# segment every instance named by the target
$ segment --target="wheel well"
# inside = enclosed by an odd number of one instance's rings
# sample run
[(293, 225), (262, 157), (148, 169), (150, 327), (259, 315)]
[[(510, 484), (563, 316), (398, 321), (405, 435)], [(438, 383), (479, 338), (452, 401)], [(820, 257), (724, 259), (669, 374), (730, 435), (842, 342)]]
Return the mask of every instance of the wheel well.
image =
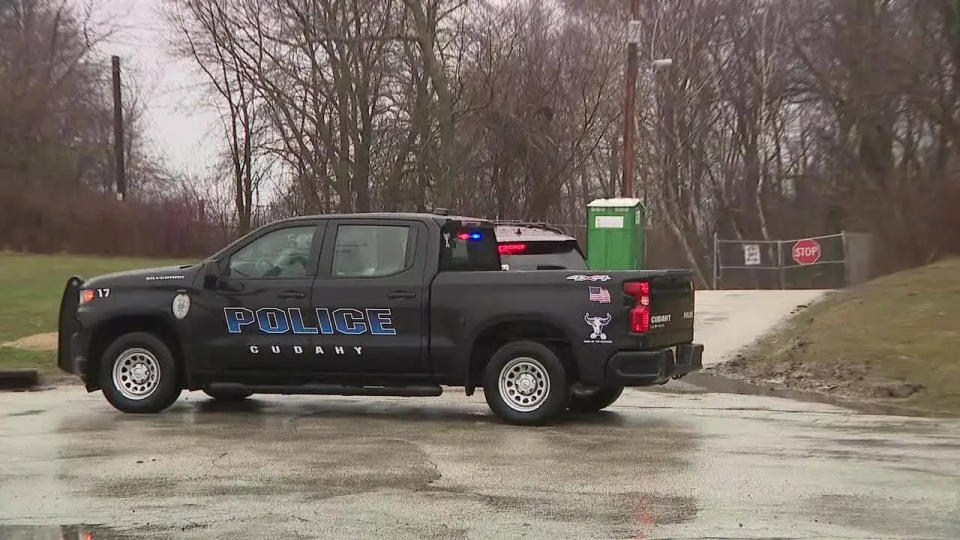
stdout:
[(540, 321), (505, 321), (485, 329), (474, 341), (470, 357), (469, 375), (466, 387), (470, 392), (474, 386), (478, 386), (482, 380), (484, 368), (495, 351), (505, 344), (514, 341), (524, 340), (540, 342), (549, 347), (556, 353), (566, 368), (571, 380), (579, 380), (568, 337), (561, 328), (551, 323)]
[(99, 372), (101, 359), (106, 349), (121, 335), (132, 332), (144, 332), (152, 334), (162, 340), (169, 348), (174, 357), (181, 380), (181, 387), (186, 381), (186, 373), (184, 366), (183, 351), (179, 340), (173, 328), (162, 318), (147, 316), (136, 316), (113, 319), (100, 324), (95, 330), (91, 338), (88, 357), (88, 372), (90, 381), (97, 381)]

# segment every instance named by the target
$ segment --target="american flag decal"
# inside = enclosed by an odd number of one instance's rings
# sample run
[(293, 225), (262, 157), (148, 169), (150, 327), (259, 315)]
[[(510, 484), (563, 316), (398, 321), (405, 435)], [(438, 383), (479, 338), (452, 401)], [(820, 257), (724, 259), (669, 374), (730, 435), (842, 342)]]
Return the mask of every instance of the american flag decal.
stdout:
[(604, 303), (611, 303), (611, 297), (609, 292), (606, 288), (600, 287), (595, 287), (591, 286), (589, 289), (589, 300), (593, 302)]

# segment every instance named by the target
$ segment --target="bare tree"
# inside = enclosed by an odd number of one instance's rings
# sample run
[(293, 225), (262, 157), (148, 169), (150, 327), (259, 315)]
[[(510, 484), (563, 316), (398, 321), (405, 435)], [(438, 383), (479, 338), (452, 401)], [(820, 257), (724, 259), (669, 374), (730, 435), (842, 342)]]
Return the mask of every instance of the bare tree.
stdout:
[[(180, 0), (195, 47), (187, 52), (206, 69), (225, 105), (228, 147), (232, 149), (239, 208), (252, 204), (244, 185), (256, 185), (257, 170), (275, 172), (271, 213), (427, 209), (436, 204), (475, 214), (582, 224), (588, 201), (619, 192), (623, 32), (627, 16), (620, 1), (523, 0), (505, 3), (446, 0)], [(786, 0), (643, 0), (641, 62), (667, 57), (674, 59), (671, 69), (642, 70), (638, 87), (638, 195), (646, 202), (655, 263), (692, 266), (699, 286), (705, 286), (713, 233), (746, 240), (831, 233), (845, 228), (874, 231), (907, 256), (889, 264), (916, 264), (958, 249), (956, 237), (935, 233), (953, 214), (942, 205), (956, 197), (960, 112), (960, 12), (954, 2)]]
[(169, 17), (178, 31), (176, 47), (180, 54), (193, 60), (211, 86), (217, 99), (216, 107), (222, 111), (221, 117), (227, 142), (227, 151), (233, 181), (234, 203), (238, 224), (238, 229), (241, 234), (249, 232), (255, 191), (254, 155), (258, 142), (259, 129), (257, 109), (260, 105), (252, 83), (244, 65), (240, 60), (235, 31), (225, 11), (228, 7), (225, 2), (211, 2), (199, 0), (185, 0), (170, 6)]

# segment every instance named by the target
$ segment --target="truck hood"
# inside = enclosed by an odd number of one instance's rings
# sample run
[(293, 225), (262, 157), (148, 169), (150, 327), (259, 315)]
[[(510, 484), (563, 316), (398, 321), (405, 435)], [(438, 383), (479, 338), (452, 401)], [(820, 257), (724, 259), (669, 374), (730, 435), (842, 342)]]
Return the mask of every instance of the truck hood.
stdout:
[(159, 286), (190, 286), (203, 266), (203, 262), (192, 265), (172, 266), (133, 270), (96, 276), (84, 282), (83, 288), (97, 287), (142, 286), (154, 285)]

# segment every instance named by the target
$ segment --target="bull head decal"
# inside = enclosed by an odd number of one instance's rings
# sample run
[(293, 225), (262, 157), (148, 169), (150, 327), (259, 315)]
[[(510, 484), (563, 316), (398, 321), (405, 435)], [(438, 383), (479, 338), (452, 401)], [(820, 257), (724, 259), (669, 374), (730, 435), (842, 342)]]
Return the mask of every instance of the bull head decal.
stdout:
[(607, 336), (603, 331), (606, 325), (610, 323), (612, 319), (611, 315), (608, 312), (605, 317), (592, 317), (586, 312), (583, 320), (591, 327), (592, 331), (589, 337), (591, 339), (597, 339), (606, 340)]

